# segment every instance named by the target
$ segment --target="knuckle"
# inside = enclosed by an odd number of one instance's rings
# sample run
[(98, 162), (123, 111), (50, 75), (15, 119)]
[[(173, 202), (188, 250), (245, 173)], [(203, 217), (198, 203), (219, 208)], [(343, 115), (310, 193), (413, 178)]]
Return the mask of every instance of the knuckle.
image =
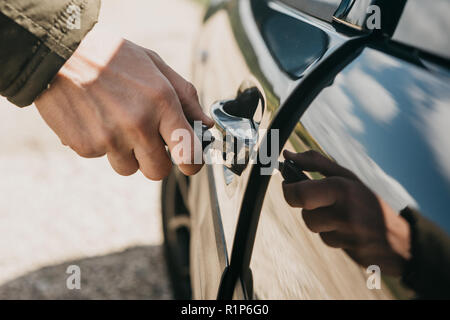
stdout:
[(356, 247), (352, 248), (352, 253), (354, 257), (359, 263), (363, 264), (363, 258), (365, 254), (365, 249), (359, 246), (354, 246)]
[(289, 197), (287, 198), (286, 199), (286, 200), (289, 205), (289, 206), (294, 207), (296, 207), (296, 203), (293, 198)]
[(337, 248), (340, 247), (338, 242), (334, 234), (324, 232), (326, 233), (320, 233), (320, 236), (323, 242), (328, 246), (333, 248)]
[(147, 118), (144, 114), (140, 113), (138, 114), (137, 114), (132, 117), (130, 122), (133, 129), (138, 131), (139, 132), (144, 133), (148, 132), (150, 128), (148, 119)]
[(315, 232), (316, 232), (316, 229), (313, 220), (312, 215), (305, 211), (303, 211), (302, 214), (303, 219), (305, 223), (305, 224), (310, 231)]
[(351, 183), (347, 183), (346, 190), (345, 188), (346, 192), (347, 199), (346, 199), (350, 204), (354, 203), (358, 196), (359, 190), (359, 189), (356, 185)]
[(162, 59), (158, 53), (153, 50), (149, 50), (151, 49), (147, 50), (148, 55), (153, 59), (160, 61), (162, 61)]
[(308, 157), (312, 160), (316, 162), (317, 161), (323, 160), (322, 159), (322, 155), (316, 151), (314, 150), (308, 150), (310, 151), (306, 151), (305, 154)]
[(336, 190), (340, 190), (342, 192), (346, 195), (350, 190), (350, 184), (347, 180), (347, 179), (340, 177), (332, 177), (328, 178), (329, 181)]
[(285, 198), (288, 204), (292, 207), (303, 207), (305, 202), (303, 190), (299, 184), (291, 184), (287, 185), (284, 185), (283, 189)]
[(345, 205), (347, 215), (346, 213), (347, 220), (351, 218), (354, 211), (358, 206), (358, 201), (360, 198), (360, 186), (357, 185), (351, 181), (347, 180), (346, 179), (342, 186), (343, 196), (343, 202)]
[(168, 84), (161, 81), (162, 83), (153, 87), (153, 89), (149, 91), (151, 102), (160, 104), (165, 105), (169, 105), (175, 100), (176, 96), (174, 89)]
[(295, 199), (292, 199), (297, 206), (303, 207), (305, 203), (306, 200), (305, 197), (303, 190), (304, 189), (299, 186), (300, 185), (296, 185), (294, 191)]
[(321, 239), (326, 245), (330, 246), (331, 243), (329, 235), (326, 233), (320, 233), (319, 235)]
[[(149, 113), (145, 112), (144, 107), (140, 110), (135, 110), (129, 113), (124, 117), (120, 126), (123, 126), (124, 129), (128, 131), (135, 132), (139, 133), (148, 132), (150, 128), (150, 124)], [(111, 132), (104, 138), (108, 139), (110, 138)], [(114, 143), (114, 136), (113, 141)]]
[(190, 82), (186, 82), (185, 86), (184, 91), (185, 96), (189, 99), (194, 99), (195, 101), (198, 97), (198, 93), (196, 87)]
[(344, 218), (345, 225), (348, 233), (351, 234), (355, 243), (362, 243), (364, 239), (365, 238), (361, 236), (360, 231), (360, 226), (355, 222), (355, 218), (353, 218), (361, 212), (355, 212), (354, 210), (350, 209), (346, 211)]
[(344, 203), (340, 211), (340, 222), (341, 226), (346, 228), (345, 229), (351, 234), (355, 234), (356, 230), (354, 224), (353, 225), (354, 216), (354, 212), (352, 208), (347, 204), (349, 203)]
[(282, 188), (284, 199), (285, 197), (286, 202), (290, 205), (290, 198), (289, 194), (287, 190), (287, 188), (285, 184), (283, 184)]
[(350, 220), (352, 212), (353, 204), (357, 196), (357, 189), (352, 181), (345, 178), (339, 177), (333, 177), (329, 178), (333, 185), (333, 186), (337, 192), (338, 197), (336, 202), (339, 203), (342, 213), (342, 217), (343, 221), (347, 222)]
[(115, 138), (111, 131), (106, 131), (105, 130), (99, 139), (99, 143), (98, 144), (105, 147), (111, 147), (115, 145)]
[(63, 146), (69, 146), (69, 144), (65, 138), (60, 138), (60, 141)]
[(298, 201), (298, 199), (296, 199), (296, 193), (298, 193), (293, 190), (294, 187), (292, 185), (288, 184), (283, 184), (283, 191), (284, 197), (287, 203), (293, 208)]

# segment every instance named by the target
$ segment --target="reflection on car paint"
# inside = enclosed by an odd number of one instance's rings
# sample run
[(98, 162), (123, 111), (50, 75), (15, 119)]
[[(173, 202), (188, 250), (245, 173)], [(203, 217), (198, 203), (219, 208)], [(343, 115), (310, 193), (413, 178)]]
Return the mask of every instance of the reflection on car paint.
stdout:
[(427, 1), (419, 0), (408, 0), (396, 30), (393, 36), (393, 39), (400, 42), (438, 55), (448, 59), (450, 58), (450, 38), (447, 34), (450, 29), (450, 19), (447, 17), (450, 10), (450, 1), (446, 0), (435, 0), (431, 3)]
[(308, 132), (327, 153), (343, 166), (353, 171), (369, 186), (395, 209), (400, 210), (407, 206), (416, 208), (450, 233), (450, 217), (447, 213), (450, 203), (450, 84), (448, 76), (444, 74), (434, 74), (420, 67), (386, 55), (373, 49), (367, 49), (336, 78), (332, 86), (326, 88), (302, 117), (301, 122)]

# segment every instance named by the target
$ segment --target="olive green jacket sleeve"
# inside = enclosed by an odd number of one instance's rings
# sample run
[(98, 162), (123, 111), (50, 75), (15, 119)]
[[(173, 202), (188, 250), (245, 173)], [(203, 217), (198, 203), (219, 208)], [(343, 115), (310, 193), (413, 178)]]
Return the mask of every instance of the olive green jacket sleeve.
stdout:
[(450, 238), (444, 231), (412, 209), (406, 208), (400, 214), (410, 223), (411, 233), (411, 252), (412, 256), (411, 260), (407, 263), (403, 277), (403, 282), (416, 292), (418, 298), (425, 299), (450, 299)]
[(10, 101), (20, 107), (30, 105), (46, 88), (58, 71), (78, 46), (81, 41), (97, 21), (100, 7), (100, 0), (0, 0), (0, 94), (7, 97)]

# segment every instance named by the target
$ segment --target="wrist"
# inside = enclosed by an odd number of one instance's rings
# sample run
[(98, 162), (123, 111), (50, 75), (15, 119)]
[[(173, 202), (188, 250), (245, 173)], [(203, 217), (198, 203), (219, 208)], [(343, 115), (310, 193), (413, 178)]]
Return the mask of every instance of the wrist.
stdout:
[(404, 267), (411, 258), (412, 257), (411, 250), (411, 230), (410, 225), (406, 219), (405, 219), (391, 208), (391, 207), (384, 203), (382, 203), (383, 211), (385, 214), (386, 227), (387, 235), (387, 240), (393, 253), (397, 256), (400, 262), (399, 269), (403, 272)]
[(388, 226), (388, 240), (392, 250), (399, 258), (403, 265), (399, 268), (403, 271), (404, 267), (409, 260), (410, 260), (412, 256), (411, 251), (411, 231), (409, 223), (402, 217), (395, 212), (395, 217)]
[(394, 251), (398, 253), (404, 260), (406, 262), (410, 260), (412, 255), (411, 252), (411, 231), (409, 223), (401, 216), (397, 216), (398, 220), (397, 225), (397, 229), (391, 232), (393, 240), (392, 244)]
[(57, 75), (70, 79), (74, 82), (81, 85), (94, 82), (104, 70), (109, 63), (114, 59), (123, 43), (123, 39), (112, 34), (97, 24), (82, 41), (71, 57), (66, 62)]

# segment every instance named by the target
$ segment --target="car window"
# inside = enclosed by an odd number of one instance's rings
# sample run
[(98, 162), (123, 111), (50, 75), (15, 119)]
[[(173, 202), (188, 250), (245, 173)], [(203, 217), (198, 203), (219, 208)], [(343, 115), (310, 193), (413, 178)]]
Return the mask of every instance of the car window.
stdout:
[(263, 37), (268, 48), (283, 71), (287, 72), (292, 78), (299, 78), (313, 64), (320, 59), (328, 48), (330, 40), (326, 33), (320, 29), (295, 17), (291, 16), (268, 7), (258, 0), (252, 2), (254, 15)]

